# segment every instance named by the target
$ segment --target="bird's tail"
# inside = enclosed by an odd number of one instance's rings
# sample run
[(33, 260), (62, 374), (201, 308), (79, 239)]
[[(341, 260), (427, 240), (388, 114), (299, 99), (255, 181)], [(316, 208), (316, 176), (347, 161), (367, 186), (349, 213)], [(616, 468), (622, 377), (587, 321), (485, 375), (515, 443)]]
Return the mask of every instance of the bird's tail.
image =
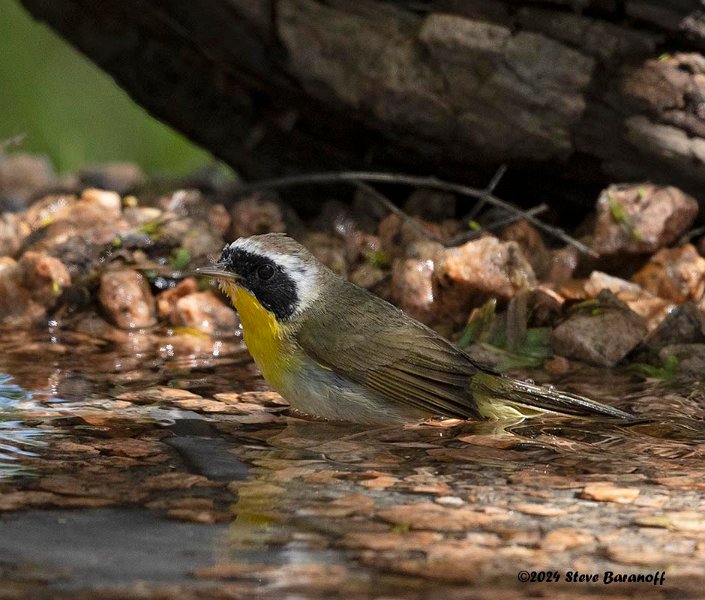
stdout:
[(471, 378), (470, 387), (481, 416), (493, 419), (501, 419), (533, 416), (547, 412), (576, 416), (597, 416), (608, 417), (624, 420), (634, 420), (635, 416), (616, 408), (596, 402), (582, 396), (561, 391), (549, 386), (543, 386), (485, 372), (479, 372)]

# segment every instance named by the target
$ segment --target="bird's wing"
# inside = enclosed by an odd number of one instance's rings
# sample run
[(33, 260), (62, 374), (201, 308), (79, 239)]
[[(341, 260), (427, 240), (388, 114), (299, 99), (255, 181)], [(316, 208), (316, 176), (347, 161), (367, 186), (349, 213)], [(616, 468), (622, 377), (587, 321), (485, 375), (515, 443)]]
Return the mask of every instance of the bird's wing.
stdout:
[(345, 284), (343, 305), (337, 304), (334, 315), (322, 308), (315, 308), (296, 333), (297, 341), (308, 356), (323, 366), (352, 381), (369, 387), (383, 398), (418, 408), (432, 415), (442, 415), (476, 419), (479, 415), (469, 389), (469, 379), (478, 370), (465, 354), (427, 327), (407, 317), (393, 306), (357, 287)]
[(356, 383), (368, 386), (383, 398), (420, 409), (430, 414), (469, 418), (485, 417), (496, 418), (531, 416), (547, 411), (566, 415), (601, 416), (628, 421), (635, 418), (628, 413), (581, 396), (499, 375), (486, 367), (475, 364), (469, 356), (427, 327), (407, 317), (399, 310), (366, 291), (346, 283), (342, 293), (330, 295), (337, 298), (334, 314), (322, 307), (314, 308), (297, 333), (297, 339), (302, 349), (311, 359)]

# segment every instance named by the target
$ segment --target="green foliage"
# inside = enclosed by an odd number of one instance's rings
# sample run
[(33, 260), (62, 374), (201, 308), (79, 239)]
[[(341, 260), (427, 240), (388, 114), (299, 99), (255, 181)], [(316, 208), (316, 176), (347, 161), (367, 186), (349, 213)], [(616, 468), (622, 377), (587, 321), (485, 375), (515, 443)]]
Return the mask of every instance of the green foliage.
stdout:
[(189, 264), (192, 258), (189, 250), (183, 247), (180, 247), (174, 251), (170, 259), (170, 264), (172, 268), (178, 271), (183, 271)]
[[(630, 236), (633, 240), (638, 241), (642, 238), (641, 234), (635, 227), (632, 217), (621, 202), (617, 198), (610, 194), (608, 195), (609, 207), (612, 218), (619, 224), (621, 229)], [(644, 193), (643, 188), (638, 191), (640, 195)]]
[(382, 269), (389, 267), (391, 263), (388, 256), (381, 250), (375, 251), (369, 251), (366, 256), (367, 261), (371, 266)]
[(212, 162), (212, 158), (180, 135), (152, 118), (134, 103), (106, 74), (44, 26), (32, 20), (16, 0), (0, 0), (0, 96), (3, 100), (0, 115), (0, 140), (27, 133), (20, 149), (48, 155), (60, 171), (72, 171), (89, 164), (110, 161), (133, 161), (149, 172), (186, 173)]
[(543, 362), (553, 355), (550, 339), (550, 328), (528, 328), (523, 336), (515, 342), (514, 347), (510, 348), (507, 340), (517, 338), (508, 334), (508, 323), (496, 318), (496, 299), (491, 299), (480, 308), (474, 311), (467, 326), (457, 343), (460, 348), (464, 349), (472, 344), (481, 343), (496, 356), (497, 368), (501, 371), (517, 368), (529, 368), (542, 366)]
[(669, 380), (674, 378), (678, 374), (679, 361), (677, 357), (670, 355), (664, 360), (662, 366), (660, 367), (644, 363), (633, 363), (625, 367), (627, 371), (649, 379), (658, 379)]
[(488, 337), (496, 316), (496, 299), (492, 298), (481, 307), (473, 312), (468, 323), (457, 344), (461, 348), (466, 348), (472, 344), (483, 340)]

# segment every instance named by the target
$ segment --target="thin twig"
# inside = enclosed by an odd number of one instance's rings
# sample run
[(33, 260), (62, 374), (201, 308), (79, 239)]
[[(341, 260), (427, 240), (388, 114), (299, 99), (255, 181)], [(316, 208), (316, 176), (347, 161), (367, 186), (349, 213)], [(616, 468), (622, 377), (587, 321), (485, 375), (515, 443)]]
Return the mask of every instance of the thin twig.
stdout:
[[(465, 231), (455, 236), (446, 242), (446, 246), (456, 246), (476, 238), (480, 236), (484, 232), (508, 225), (524, 218), (523, 216), (513, 214), (501, 219), (499, 219), (486, 225), (480, 230)], [(526, 215), (534, 216), (545, 212), (548, 208), (547, 204), (543, 203), (525, 211)]]
[(467, 214), (462, 219), (463, 222), (468, 222), (474, 220), (476, 217), (484, 207), (487, 202), (487, 196), (493, 194), (497, 186), (504, 175), (507, 169), (506, 165), (502, 164), (497, 170), (485, 189), (485, 193)]
[(570, 236), (561, 229), (546, 224), (509, 203), (487, 193), (486, 189), (480, 189), (460, 184), (440, 180), (432, 176), (415, 176), (403, 174), (360, 171), (344, 171), (340, 172), (326, 172), (289, 176), (261, 181), (233, 189), (233, 193), (237, 195), (264, 189), (271, 189), (304, 185), (330, 183), (352, 183), (359, 181), (405, 185), (437, 189), (479, 199), (484, 199), (489, 203), (525, 219), (549, 235), (573, 246), (581, 252), (593, 256), (597, 256), (596, 252), (584, 244)]
[(379, 202), (384, 207), (391, 212), (399, 217), (405, 222), (409, 224), (426, 237), (436, 242), (443, 243), (441, 239), (425, 227), (418, 221), (404, 212), (377, 190), (366, 183), (362, 181), (355, 181), (354, 185), (367, 193)]

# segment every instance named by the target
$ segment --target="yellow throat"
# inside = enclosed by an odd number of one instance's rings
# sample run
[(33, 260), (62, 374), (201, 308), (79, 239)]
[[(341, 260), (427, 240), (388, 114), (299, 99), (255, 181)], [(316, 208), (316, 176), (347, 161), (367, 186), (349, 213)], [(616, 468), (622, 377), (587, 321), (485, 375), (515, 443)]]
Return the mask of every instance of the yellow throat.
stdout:
[(241, 287), (229, 282), (221, 282), (221, 286), (237, 310), (243, 330), (243, 339), (249, 351), (266, 380), (275, 388), (279, 387), (293, 357), (290, 346), (286, 339), (286, 329), (277, 320), (273, 314), (262, 306), (255, 296)]

